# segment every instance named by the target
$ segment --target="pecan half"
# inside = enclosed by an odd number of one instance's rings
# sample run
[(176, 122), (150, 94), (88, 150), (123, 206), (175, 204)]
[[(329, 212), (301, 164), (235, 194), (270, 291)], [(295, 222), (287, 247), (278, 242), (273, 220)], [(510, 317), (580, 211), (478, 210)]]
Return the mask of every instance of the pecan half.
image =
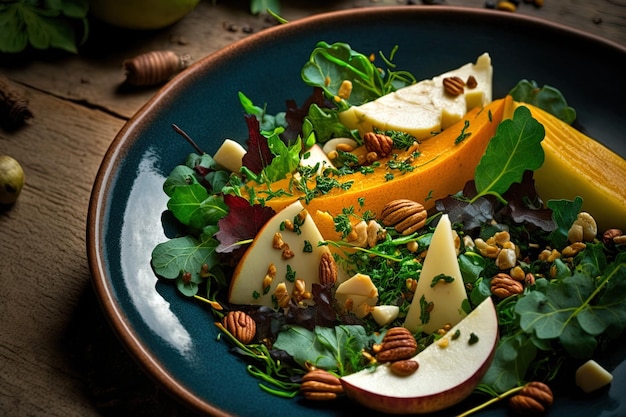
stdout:
[(395, 230), (404, 235), (410, 234), (421, 228), (426, 224), (427, 212), (423, 205), (417, 202), (407, 199), (399, 199), (388, 202), (381, 211), (381, 217), (383, 225), (388, 226), (394, 226)]
[(303, 376), (300, 391), (302, 392), (306, 399), (319, 401), (332, 400), (337, 398), (339, 394), (343, 393), (343, 388), (339, 379), (334, 375), (322, 369), (315, 369), (308, 372)]
[(444, 78), (442, 82), (445, 92), (453, 96), (458, 96), (463, 94), (464, 90), (465, 82), (461, 78), (456, 76), (451, 76), (453, 77), (448, 77)]
[(224, 316), (222, 324), (237, 340), (244, 344), (249, 344), (254, 339), (256, 332), (256, 323), (249, 315), (242, 311), (230, 311)]
[(547, 408), (553, 403), (553, 394), (551, 390), (545, 383), (534, 381), (529, 383), (516, 395), (509, 399), (509, 404), (511, 408), (516, 414), (526, 416), (533, 416), (543, 414)]
[(363, 139), (366, 149), (370, 152), (375, 152), (379, 158), (384, 157), (392, 153), (393, 147), (393, 139), (386, 135), (378, 133), (372, 132), (368, 132), (364, 134)]
[(408, 359), (410, 360), (402, 360), (396, 361), (391, 363), (390, 367), (391, 371), (397, 375), (402, 376), (407, 376), (412, 374), (417, 371), (419, 367), (419, 363), (417, 361)]
[(522, 293), (524, 289), (523, 285), (519, 282), (515, 280), (505, 273), (499, 273), (491, 280), (491, 292), (501, 299), (508, 298), (508, 297)]
[(322, 254), (319, 266), (319, 282), (322, 286), (326, 287), (333, 286), (337, 280), (338, 272), (336, 263), (332, 254), (328, 252)]
[(377, 361), (381, 363), (387, 362), (391, 362), (408, 359), (414, 356), (417, 351), (417, 343), (410, 331), (402, 327), (395, 327), (388, 330), (382, 341), (380, 349), (376, 356)]

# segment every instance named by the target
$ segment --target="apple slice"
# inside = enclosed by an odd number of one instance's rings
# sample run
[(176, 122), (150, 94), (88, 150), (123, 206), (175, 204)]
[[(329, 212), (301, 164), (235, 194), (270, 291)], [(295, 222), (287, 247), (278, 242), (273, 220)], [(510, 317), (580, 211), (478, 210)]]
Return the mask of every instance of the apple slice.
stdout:
[[(303, 207), (300, 201), (295, 201), (270, 219), (259, 232), (245, 253), (234, 271), (229, 290), (229, 302), (234, 304), (261, 305), (273, 308), (278, 307), (274, 293), (279, 283), (285, 283), (288, 292), (292, 295), (295, 279), (303, 279), (306, 285), (305, 290), (310, 293), (313, 283), (319, 283), (319, 265), (323, 253), (330, 252), (326, 246), (318, 246), (319, 242), (324, 240), (310, 215)], [(299, 228), (292, 230), (285, 227), (285, 222), (299, 223)], [(302, 216), (304, 220), (298, 220)]]
[(491, 298), (487, 298), (439, 340), (432, 344), (412, 358), (420, 364), (417, 371), (407, 376), (400, 376), (392, 372), (389, 363), (377, 366), (374, 370), (366, 369), (341, 378), (341, 382), (347, 396), (365, 406), (381, 412), (397, 414), (422, 414), (438, 411), (458, 403), (470, 395), (490, 366), (498, 340), (498, 322), (495, 307)]
[[(451, 224), (447, 214), (443, 214), (434, 232), (419, 278), (414, 296), (408, 311), (404, 326), (413, 333), (421, 330), (427, 333), (432, 333), (446, 325), (455, 325), (466, 316), (463, 305), (468, 300), (461, 272), (458, 263)], [(438, 279), (438, 277), (445, 277), (445, 279)]]

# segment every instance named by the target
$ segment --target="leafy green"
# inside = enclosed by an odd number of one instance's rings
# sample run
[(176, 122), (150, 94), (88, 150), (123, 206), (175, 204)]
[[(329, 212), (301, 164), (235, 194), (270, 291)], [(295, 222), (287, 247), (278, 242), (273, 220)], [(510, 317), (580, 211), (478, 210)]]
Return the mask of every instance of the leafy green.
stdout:
[(205, 187), (197, 183), (186, 186), (181, 186), (175, 187), (171, 196), (167, 204), (168, 208), (177, 219), (182, 223), (196, 229), (201, 229), (207, 224), (216, 224), (217, 221), (228, 214), (228, 208), (220, 195), (209, 195)]
[[(328, 97), (333, 98), (340, 108), (346, 108), (352, 105), (359, 105), (380, 97), (401, 87), (415, 82), (415, 78), (409, 73), (404, 71), (381, 71), (368, 56), (353, 50), (348, 44), (339, 42), (332, 44), (321, 41), (316, 46), (312, 52), (308, 61), (303, 67), (301, 73), (303, 81), (310, 86), (321, 87)], [(349, 97), (339, 98), (339, 91), (344, 80), (350, 82), (352, 87)], [(390, 60), (385, 60), (387, 64), (391, 64)]]
[(581, 197), (576, 197), (574, 201), (562, 200), (549, 200), (546, 204), (553, 212), (553, 217), (556, 227), (556, 228), (550, 235), (552, 247), (560, 247), (564, 246), (568, 238), (568, 232), (573, 223), (576, 219), (579, 212), (582, 207), (583, 201)]
[(560, 91), (553, 87), (546, 85), (540, 88), (535, 81), (529, 81), (524, 79), (519, 82), (509, 93), (516, 101), (528, 103), (545, 110), (550, 113), (569, 124), (573, 123), (576, 118), (576, 110), (568, 106), (564, 97)]
[(472, 203), (484, 195), (492, 194), (502, 199), (501, 195), (508, 190), (512, 184), (521, 182), (524, 171), (538, 169), (543, 163), (545, 155), (541, 143), (545, 135), (545, 128), (532, 117), (528, 108), (520, 106), (515, 111), (512, 119), (504, 120), (499, 124), (495, 135), (491, 140), (475, 171), (474, 180), (478, 194), (472, 199)]
[(265, 12), (266, 10), (270, 10), (274, 13), (280, 13), (280, 0), (251, 0), (250, 5), (250, 12), (255, 15)]
[(286, 116), (285, 112), (280, 112), (273, 115), (267, 113), (266, 106), (262, 107), (255, 105), (250, 98), (249, 98), (242, 92), (238, 93), (241, 105), (246, 113), (255, 116), (259, 122), (261, 131), (272, 131), (279, 127), (287, 128), (287, 123), (285, 117)]
[(201, 241), (191, 236), (185, 236), (171, 239), (165, 242), (159, 244), (152, 250), (152, 265), (156, 274), (161, 277), (168, 279), (176, 279), (178, 289), (184, 294), (188, 296), (194, 295), (198, 289), (198, 284), (202, 282), (202, 278), (200, 274), (203, 265), (207, 265), (210, 269), (219, 263), (217, 257), (215, 250), (218, 244), (217, 240), (211, 238)]
[(25, 0), (16, 0), (12, 1), (3, 1), (0, 6), (0, 52), (11, 53), (17, 53), (23, 51), (29, 46), (40, 50), (54, 48), (74, 53), (78, 52), (77, 47), (85, 41), (88, 35), (88, 22), (87, 18), (88, 6), (88, 0), (49, 0), (45, 1)]
[(357, 371), (360, 367), (361, 350), (366, 347), (373, 337), (368, 335), (363, 327), (358, 325), (342, 325), (334, 327), (316, 327), (313, 332), (300, 326), (291, 326), (280, 332), (274, 344), (274, 348), (286, 351), (298, 363), (304, 367), (308, 364), (336, 373), (341, 376)]

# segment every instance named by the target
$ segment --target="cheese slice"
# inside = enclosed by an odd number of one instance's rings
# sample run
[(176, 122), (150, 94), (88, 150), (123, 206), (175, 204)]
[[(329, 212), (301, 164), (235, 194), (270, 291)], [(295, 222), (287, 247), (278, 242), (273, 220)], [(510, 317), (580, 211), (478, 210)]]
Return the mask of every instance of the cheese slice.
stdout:
[[(470, 63), (440, 75), (397, 90), (378, 99), (359, 106), (354, 106), (339, 114), (340, 121), (350, 129), (358, 129), (361, 135), (376, 128), (380, 130), (394, 130), (408, 133), (421, 140), (427, 139), (458, 121), (470, 110), (475, 107), (484, 106), (492, 101), (492, 78), (493, 70), (489, 53), (485, 53), (478, 57), (476, 63)], [(443, 79), (455, 76), (466, 82), (471, 74), (478, 83), (472, 89), (465, 85), (463, 94), (453, 96), (445, 91), (443, 84)]]
[(468, 300), (457, 258), (451, 223), (447, 214), (443, 214), (433, 234), (429, 248), (421, 270), (414, 296), (408, 311), (404, 326), (414, 333), (419, 330), (430, 334), (447, 325), (454, 326), (466, 316), (463, 305)]

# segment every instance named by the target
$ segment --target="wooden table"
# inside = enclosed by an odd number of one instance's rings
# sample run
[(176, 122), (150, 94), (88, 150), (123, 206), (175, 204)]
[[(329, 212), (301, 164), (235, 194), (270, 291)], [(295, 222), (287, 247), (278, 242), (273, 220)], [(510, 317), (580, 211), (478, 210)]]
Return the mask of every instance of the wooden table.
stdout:
[[(213, 2), (205, 1), (179, 23), (163, 30), (137, 33), (119, 30), (92, 22), (92, 36), (79, 55), (51, 54), (0, 56), (0, 73), (27, 97), (35, 117), (20, 129), (10, 132), (0, 129), (0, 154), (8, 154), (20, 161), (26, 173), (27, 183), (17, 203), (9, 209), (0, 212), (0, 414), (14, 416), (95, 416), (99, 415), (174, 416), (190, 415), (189, 411), (174, 401), (139, 370), (115, 337), (100, 309), (91, 287), (85, 245), (87, 207), (93, 181), (104, 154), (119, 129), (158, 89), (129, 90), (120, 87), (124, 78), (120, 66), (122, 60), (150, 50), (165, 49), (190, 53), (196, 60), (272, 24), (266, 17), (249, 15), (247, 0)], [(583, 30), (626, 46), (626, 3), (603, 0), (547, 0), (541, 8), (522, 2), (516, 12), (536, 16)], [(283, 0), (283, 16), (289, 20), (324, 11), (360, 7), (406, 4), (406, 0)], [(449, 0), (445, 4), (484, 8), (483, 0)]]

